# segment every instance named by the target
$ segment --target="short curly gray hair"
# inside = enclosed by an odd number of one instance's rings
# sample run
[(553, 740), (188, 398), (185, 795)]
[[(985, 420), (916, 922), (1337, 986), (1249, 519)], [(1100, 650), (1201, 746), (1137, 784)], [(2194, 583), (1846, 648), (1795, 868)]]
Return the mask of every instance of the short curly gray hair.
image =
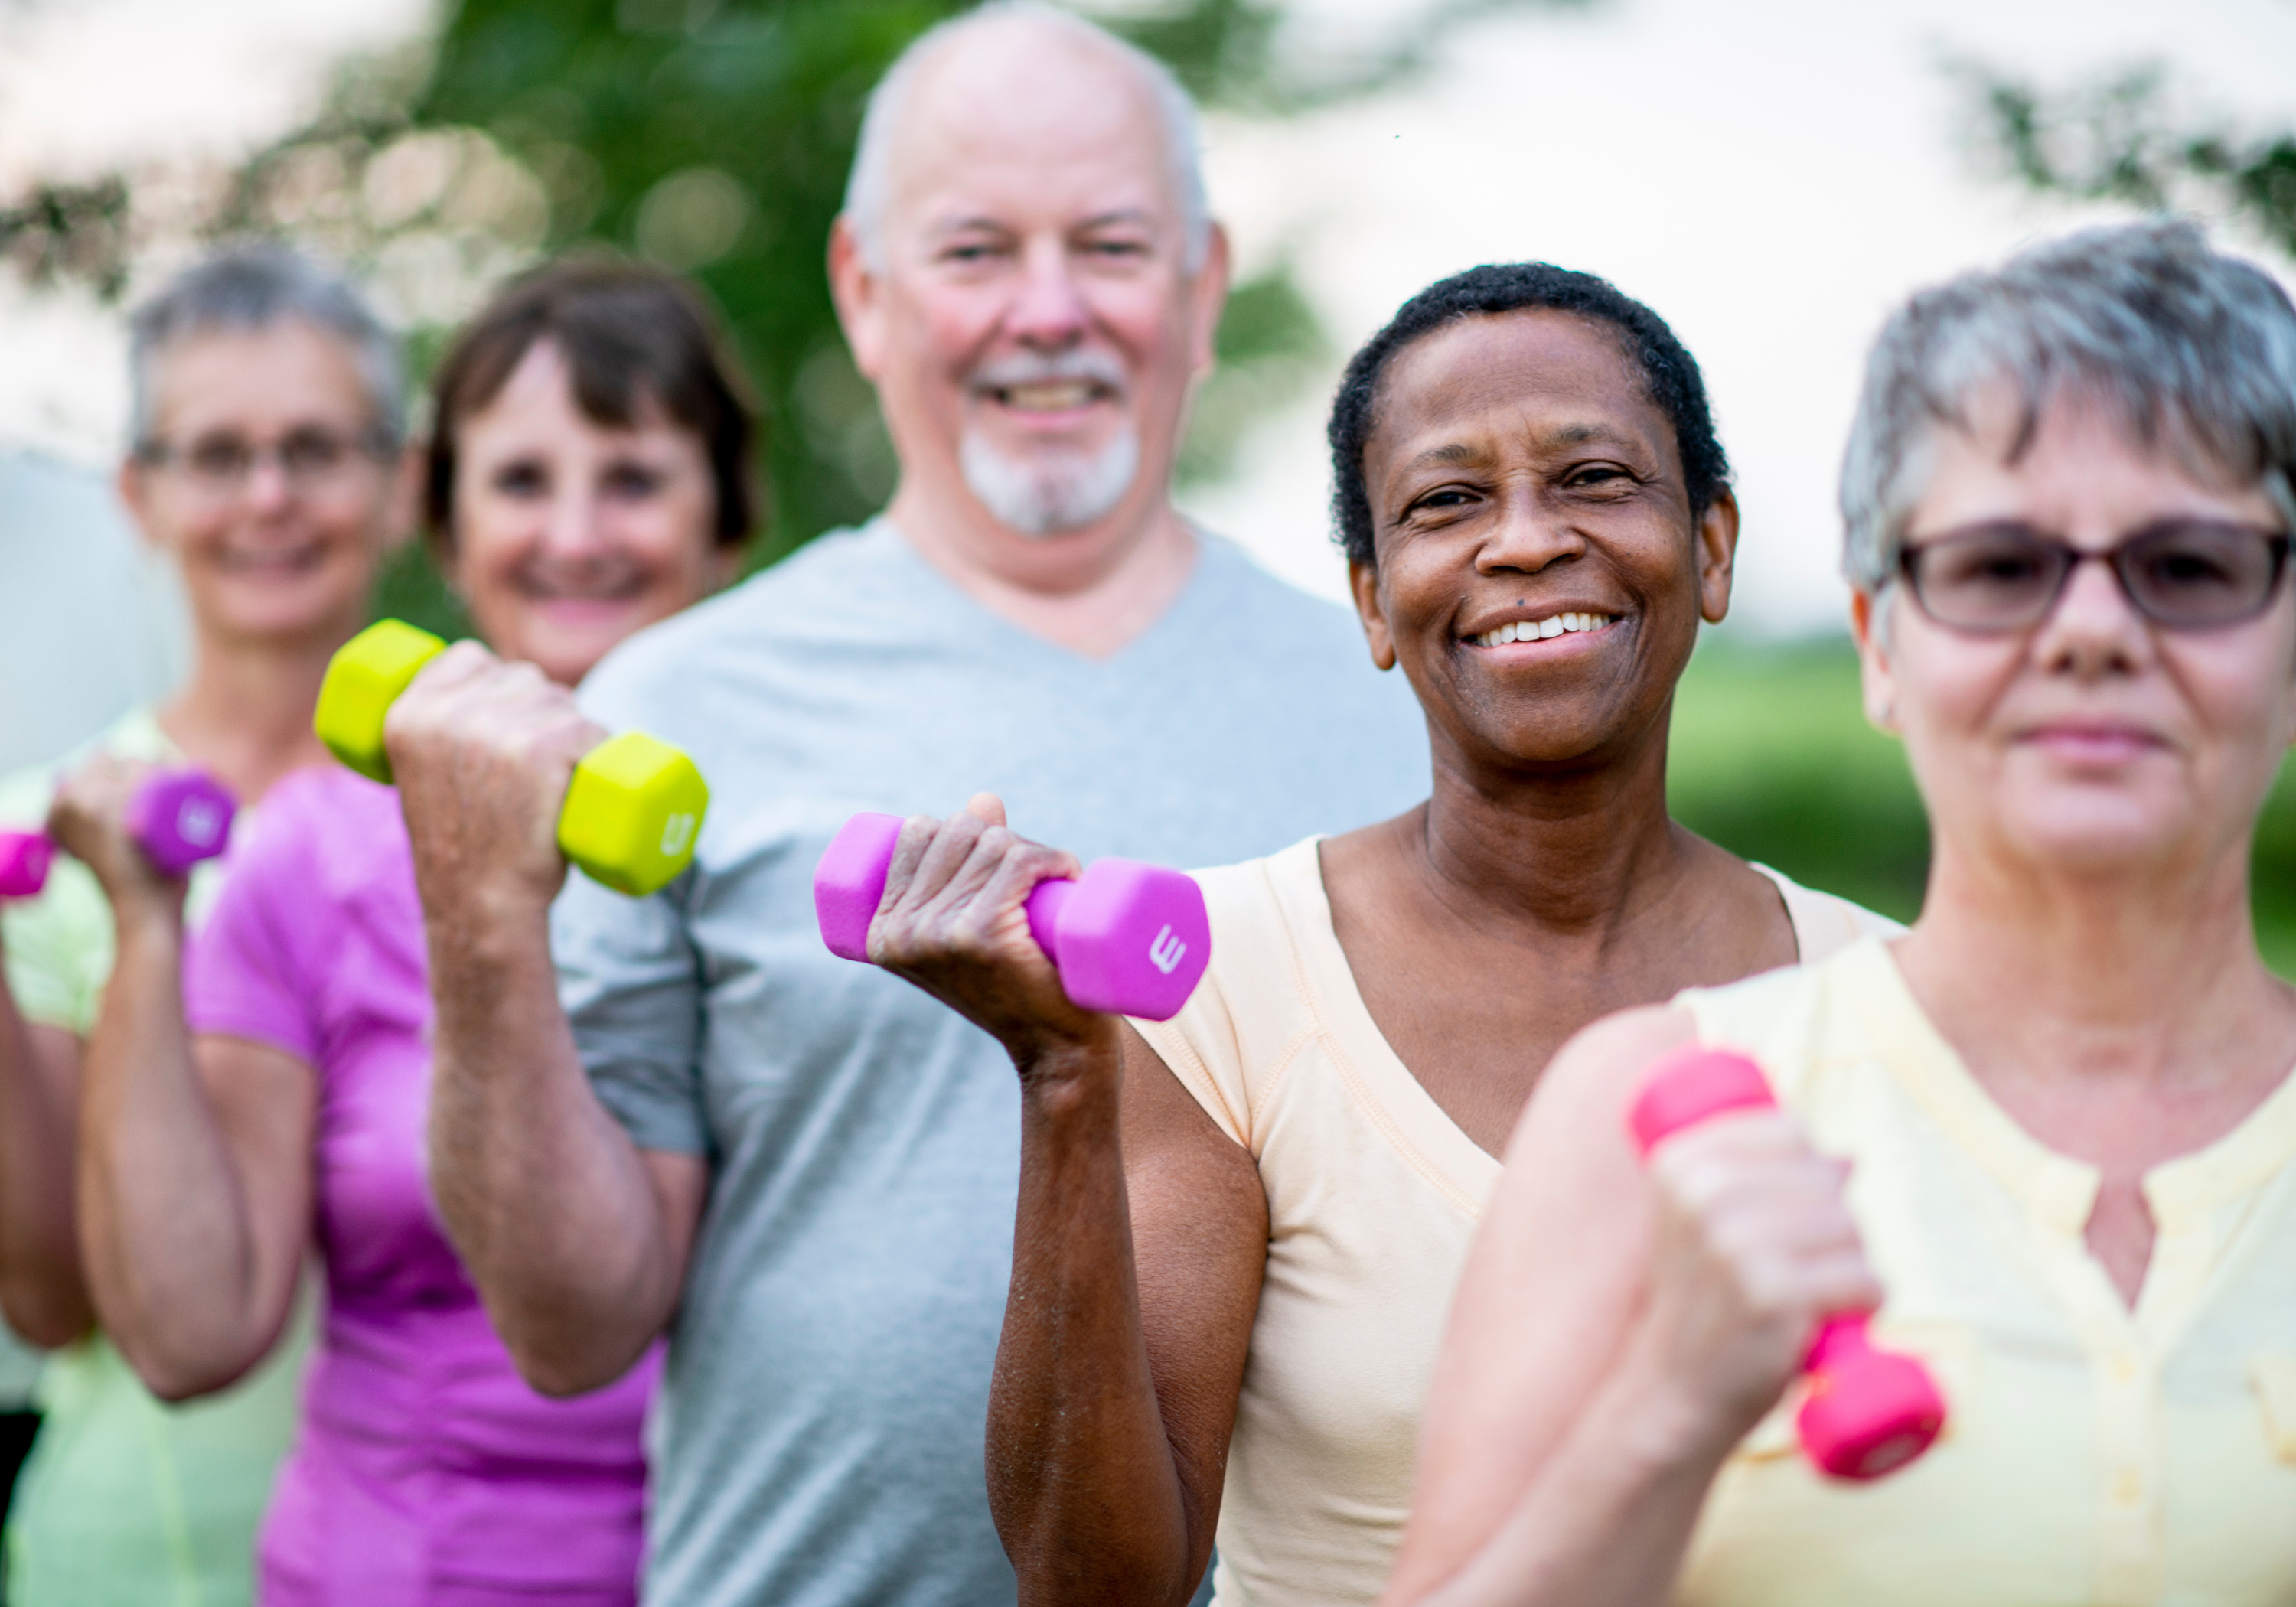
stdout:
[(2005, 383), (2015, 391), (2022, 414), (2012, 453), (2024, 451), (2048, 402), (2069, 389), (2105, 405), (2138, 441), (2171, 450), (2193, 472), (2226, 484), (2260, 487), (2296, 525), (2296, 308), (2276, 282), (2254, 266), (2214, 250), (2193, 223), (2163, 220), (2080, 232), (2022, 251), (1997, 271), (1974, 271), (1917, 294), (1886, 324), (1871, 353), (1840, 485), (1846, 577), (1856, 590), (1874, 594), (1895, 576), (1912, 511), (1925, 486), (1934, 431), (1941, 423), (1967, 430), (1972, 394), (1988, 383)]

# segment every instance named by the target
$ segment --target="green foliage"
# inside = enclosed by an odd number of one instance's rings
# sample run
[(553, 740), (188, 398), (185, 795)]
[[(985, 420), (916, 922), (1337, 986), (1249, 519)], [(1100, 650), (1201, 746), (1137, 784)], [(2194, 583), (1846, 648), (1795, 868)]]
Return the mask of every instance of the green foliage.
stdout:
[(2246, 136), (2221, 125), (2196, 122), (2176, 109), (2165, 69), (2156, 63), (2140, 64), (2065, 90), (2051, 91), (1980, 64), (1958, 61), (1949, 68), (1969, 97), (1977, 142), (1997, 166), (2033, 190), (2088, 200), (2114, 200), (2156, 210), (2184, 205), (2241, 216), (2282, 252), (2296, 258), (2296, 131)]
[[(1669, 800), (1679, 821), (1738, 854), (1902, 920), (1911, 920), (1921, 906), (1930, 852), (1925, 816), (1900, 744), (1865, 724), (1855, 652), (1844, 638), (1785, 645), (1751, 647), (1713, 639), (1701, 648), (1677, 691), (1670, 750)], [(2263, 956), (2282, 976), (2296, 977), (2296, 770), (2284, 766), (2259, 820), (2252, 864), (2254, 915)]]

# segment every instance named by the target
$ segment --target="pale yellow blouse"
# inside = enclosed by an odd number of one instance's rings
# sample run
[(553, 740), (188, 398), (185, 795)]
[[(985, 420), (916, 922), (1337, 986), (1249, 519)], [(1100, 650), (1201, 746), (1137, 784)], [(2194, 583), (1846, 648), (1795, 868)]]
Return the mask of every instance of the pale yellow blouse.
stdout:
[[(1215, 1587), (1218, 1607), (1372, 1602), (1386, 1580), (1408, 1507), (1423, 1405), (1457, 1277), (1500, 1164), (1456, 1127), (1390, 1048), (1367, 1013), (1334, 933), (1313, 839), (1267, 859), (1200, 873), (1214, 932), (1210, 969), (1185, 1010), (1169, 1023), (1134, 1023), (1223, 1130), (1254, 1155), (1267, 1193), (1271, 1238), (1223, 1490)], [(1776, 877), (1805, 957), (1815, 958), (1891, 922)]]
[(1795, 1452), (1789, 1399), (1740, 1449), (1710, 1496), (1676, 1600), (1701, 1607), (1893, 1607), (1951, 1602), (1961, 1606), (2256, 1607), (2296, 1602), (2296, 1078), (2288, 1080), (2236, 1130), (2209, 1148), (2152, 1169), (2143, 1186), (2159, 1236), (2136, 1309), (2126, 1307), (2083, 1238), (2099, 1182), (2096, 1169), (2042, 1148), (1989, 1099), (1920, 1011), (1882, 941), (1859, 943), (1827, 963), (1682, 996), (1703, 1041), (1754, 1054), (1820, 1148), (1854, 1160), (1849, 1201), (1887, 1296), (1876, 1334), (1929, 1359), (1948, 1400), (1948, 1432), (1920, 1463), (1867, 1487), (1827, 1484)]

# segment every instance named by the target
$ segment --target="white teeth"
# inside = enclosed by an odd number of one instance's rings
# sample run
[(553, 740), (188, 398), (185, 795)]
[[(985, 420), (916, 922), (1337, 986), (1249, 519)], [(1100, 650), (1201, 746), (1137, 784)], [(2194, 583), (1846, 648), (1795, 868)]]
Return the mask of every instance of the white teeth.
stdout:
[(1488, 647), (1504, 646), (1515, 642), (1547, 639), (1562, 634), (1597, 631), (1613, 622), (1613, 617), (1598, 613), (1568, 612), (1548, 617), (1543, 620), (1511, 622), (1472, 638), (1476, 644)]

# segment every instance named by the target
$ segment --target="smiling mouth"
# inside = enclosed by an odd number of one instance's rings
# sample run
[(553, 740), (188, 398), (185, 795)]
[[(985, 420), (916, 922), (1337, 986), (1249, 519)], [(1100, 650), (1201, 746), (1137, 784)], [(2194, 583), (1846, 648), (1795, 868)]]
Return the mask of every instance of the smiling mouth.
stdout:
[(984, 387), (984, 393), (1000, 406), (1028, 413), (1057, 413), (1082, 409), (1099, 401), (1112, 399), (1115, 393), (1107, 386), (1088, 379), (1034, 381), (1006, 386)]
[(1550, 638), (1567, 634), (1585, 634), (1600, 631), (1616, 623), (1619, 617), (1602, 613), (1570, 611), (1549, 616), (1543, 619), (1512, 622), (1468, 638), (1472, 644), (1482, 647), (1497, 647), (1521, 642)]
[(327, 554), (324, 544), (315, 542), (290, 548), (252, 552), (225, 550), (218, 554), (218, 566), (227, 573), (241, 574), (271, 572), (304, 573), (320, 567)]

